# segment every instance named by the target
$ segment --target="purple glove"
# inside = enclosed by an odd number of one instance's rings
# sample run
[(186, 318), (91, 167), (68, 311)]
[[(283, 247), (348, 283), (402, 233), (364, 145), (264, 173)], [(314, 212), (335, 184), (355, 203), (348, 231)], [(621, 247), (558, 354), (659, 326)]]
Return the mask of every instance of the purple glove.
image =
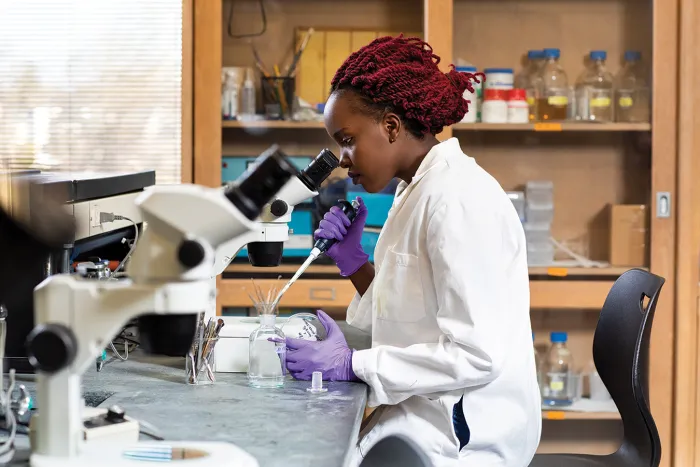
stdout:
[(361, 266), (367, 262), (369, 257), (363, 250), (361, 246), (361, 238), (368, 212), (361, 197), (356, 197), (360, 205), (355, 219), (352, 223), (339, 207), (333, 206), (324, 216), (314, 234), (314, 239), (334, 239), (339, 240), (325, 252), (336, 264), (340, 270), (341, 276), (347, 277), (355, 273)]
[(287, 369), (295, 379), (304, 380), (311, 380), (313, 371), (322, 371), (322, 380), (339, 381), (359, 381), (352, 369), (352, 359), (353, 351), (348, 347), (345, 337), (335, 321), (321, 310), (317, 310), (317, 314), (327, 333), (326, 339), (321, 341), (310, 341), (286, 337), (287, 351), (286, 355)]

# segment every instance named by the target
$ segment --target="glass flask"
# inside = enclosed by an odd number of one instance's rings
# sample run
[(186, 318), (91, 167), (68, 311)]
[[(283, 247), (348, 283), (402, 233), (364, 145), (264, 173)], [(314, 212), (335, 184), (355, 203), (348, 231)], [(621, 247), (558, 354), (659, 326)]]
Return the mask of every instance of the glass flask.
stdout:
[(286, 352), (285, 335), (275, 324), (277, 314), (261, 314), (260, 319), (260, 326), (251, 333), (249, 340), (249, 362), (248, 377), (250, 386), (258, 388), (277, 388), (283, 386), (286, 375)]

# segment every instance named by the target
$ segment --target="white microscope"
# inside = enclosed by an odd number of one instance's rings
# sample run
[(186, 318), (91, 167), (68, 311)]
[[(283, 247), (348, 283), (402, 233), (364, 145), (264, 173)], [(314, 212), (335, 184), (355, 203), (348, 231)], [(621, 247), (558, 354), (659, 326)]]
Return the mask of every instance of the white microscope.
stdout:
[[(257, 463), (254, 458), (232, 444), (217, 442), (148, 442), (129, 447), (119, 443), (93, 445), (84, 443), (81, 392), (81, 376), (109, 341), (129, 319), (142, 316), (147, 329), (141, 328), (142, 347), (156, 353), (184, 355), (193, 340), (197, 316), (215, 301), (216, 289), (211, 277), (217, 251), (225, 246), (270, 240), (260, 229), (259, 216), (273, 211), (276, 195), (289, 205), (313, 190), (302, 180), (307, 176), (312, 184), (322, 177), (311, 170), (300, 174), (276, 148), (270, 148), (242, 176), (223, 190), (193, 185), (155, 186), (147, 190), (135, 200), (148, 226), (136, 246), (127, 270), (127, 279), (112, 281), (97, 281), (74, 275), (56, 275), (48, 277), (35, 290), (35, 327), (27, 338), (28, 358), (37, 371), (37, 397), (39, 413), (36, 425), (36, 436), (30, 461), (32, 467), (144, 466), (144, 462), (124, 458), (124, 449), (145, 446), (172, 449), (173, 459), (183, 455), (191, 466), (256, 467)], [(161, 335), (164, 326), (179, 326), (181, 339), (161, 341), (155, 331), (157, 321)], [(314, 162), (320, 164), (329, 161), (323, 153)], [(309, 192), (300, 194), (299, 180)]]

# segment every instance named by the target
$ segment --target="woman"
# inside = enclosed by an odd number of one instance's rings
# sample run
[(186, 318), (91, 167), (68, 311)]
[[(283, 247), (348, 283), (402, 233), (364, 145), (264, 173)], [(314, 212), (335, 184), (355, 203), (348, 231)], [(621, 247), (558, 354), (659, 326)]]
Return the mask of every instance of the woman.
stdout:
[(380, 192), (395, 176), (401, 180), (389, 215), (376, 246), (374, 267), (359, 244), (367, 212), (363, 203), (353, 224), (335, 207), (322, 220), (314, 237), (340, 240), (327, 252), (340, 269), (341, 276), (349, 277), (358, 292), (347, 311), (347, 323), (372, 334), (372, 349), (351, 351), (336, 323), (320, 310), (319, 315), (328, 331), (328, 338), (320, 343), (288, 339), (287, 367), (294, 377), (309, 380), (313, 371), (321, 370), (325, 380), (364, 381), (369, 385), (369, 406), (378, 407), (361, 434), (358, 454), (363, 457), (371, 446), (389, 433), (407, 434), (423, 448), (435, 466), (528, 466), (539, 442), (541, 427), (540, 401), (532, 345), (529, 312), (529, 287), (524, 233), (517, 212), (498, 182), (462, 151), (455, 137), (440, 143), (435, 136), (445, 127), (460, 121), (469, 108), (462, 96), (476, 76), (452, 70), (444, 75), (438, 68), (439, 59), (421, 39), (382, 37), (352, 54), (336, 73), (324, 114), (326, 130), (340, 146), (341, 166), (348, 169), (350, 178), (369, 192)]

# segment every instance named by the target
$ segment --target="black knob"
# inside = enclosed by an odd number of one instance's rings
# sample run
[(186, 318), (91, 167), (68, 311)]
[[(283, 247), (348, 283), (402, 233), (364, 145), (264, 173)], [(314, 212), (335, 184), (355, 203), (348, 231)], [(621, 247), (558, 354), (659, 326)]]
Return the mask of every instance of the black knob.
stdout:
[(280, 217), (284, 215), (288, 212), (288, 205), (285, 201), (280, 199), (276, 199), (270, 206), (270, 210), (273, 215), (277, 217)]
[(27, 337), (26, 343), (27, 355), (29, 362), (36, 370), (47, 373), (55, 373), (69, 366), (73, 361), (77, 352), (77, 341), (74, 334), (71, 329), (62, 324), (40, 324), (33, 328)]
[(183, 241), (180, 245), (178, 251), (178, 259), (183, 266), (189, 269), (191, 269), (199, 265), (204, 260), (205, 254), (205, 249), (198, 241), (189, 239)]
[(125, 410), (115, 404), (108, 409), (106, 416), (107, 421), (111, 422), (116, 423), (124, 421), (125, 417)]

